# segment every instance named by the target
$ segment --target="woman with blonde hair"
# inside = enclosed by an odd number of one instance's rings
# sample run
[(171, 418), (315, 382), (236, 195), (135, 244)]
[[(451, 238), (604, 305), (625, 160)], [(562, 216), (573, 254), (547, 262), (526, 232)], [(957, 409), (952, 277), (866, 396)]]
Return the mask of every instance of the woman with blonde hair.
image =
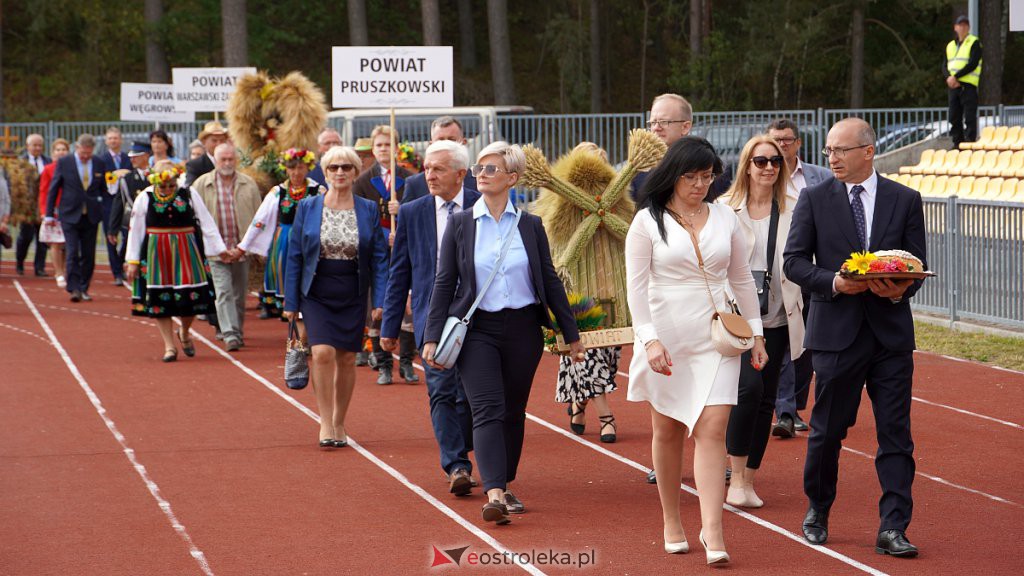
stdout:
[(741, 152), (735, 180), (722, 200), (735, 210), (749, 247), (747, 255), (759, 297), (759, 313), (764, 330), (764, 341), (769, 360), (763, 366), (751, 361), (749, 352), (744, 354), (739, 378), (738, 399), (730, 414), (726, 442), (733, 472), (725, 501), (734, 506), (758, 508), (764, 504), (753, 489), (754, 476), (761, 465), (770, 434), (782, 360), (788, 347), (794, 360), (801, 355), (803, 336), (802, 301), (800, 287), (788, 280), (782, 272), (781, 262), (796, 199), (787, 196), (790, 175), (782, 151), (773, 139), (764, 134), (750, 138)]
[[(52, 162), (44, 167), (44, 171), (40, 174), (38, 199), (39, 203), (39, 214), (44, 215), (46, 214), (50, 184), (53, 179), (58, 160), (71, 152), (71, 145), (69, 141), (63, 138), (56, 138), (51, 145), (51, 152)], [(63, 288), (67, 286), (65, 277), (66, 263), (63, 241), (52, 241), (46, 242), (55, 270), (55, 280), (58, 287)], [(43, 226), (51, 226), (60, 232), (59, 213), (56, 213), (57, 221), (52, 224), (43, 224)], [(56, 206), (59, 206), (60, 196), (60, 189), (58, 195)]]
[(375, 203), (353, 194), (353, 183), (359, 175), (362, 162), (351, 147), (334, 146), (323, 155), (321, 162), (329, 187), (325, 193), (306, 197), (300, 201), (288, 236), (287, 261), (284, 271), (284, 318), (290, 320), (301, 311), (312, 353), (311, 377), (320, 416), (319, 446), (324, 449), (348, 446), (345, 419), (355, 384), (355, 353), (361, 349), (368, 297), (372, 293), (372, 318), (380, 322), (388, 275), (386, 243)]

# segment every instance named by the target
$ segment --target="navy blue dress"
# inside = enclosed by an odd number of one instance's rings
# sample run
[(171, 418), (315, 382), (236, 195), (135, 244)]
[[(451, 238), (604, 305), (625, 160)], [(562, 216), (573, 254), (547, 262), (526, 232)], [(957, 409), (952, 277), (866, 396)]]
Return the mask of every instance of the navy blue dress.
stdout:
[(315, 275), (307, 295), (301, 299), (300, 307), (306, 327), (309, 345), (326, 345), (352, 352), (358, 352), (361, 348), (366, 315), (367, 299), (359, 296), (359, 278), (358, 257), (359, 237), (355, 209), (337, 210), (323, 206), (320, 236), (320, 256)]

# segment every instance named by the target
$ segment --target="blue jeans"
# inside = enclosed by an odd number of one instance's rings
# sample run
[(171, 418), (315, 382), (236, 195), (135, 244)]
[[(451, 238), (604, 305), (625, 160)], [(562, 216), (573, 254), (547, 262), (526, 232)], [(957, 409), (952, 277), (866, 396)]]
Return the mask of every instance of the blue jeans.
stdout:
[(429, 398), (431, 419), (435, 437), (440, 449), (441, 466), (447, 475), (456, 469), (462, 468), (472, 473), (472, 465), (467, 455), (472, 449), (472, 415), (461, 380), (461, 376), (457, 367), (446, 370), (437, 370), (423, 363), (427, 390)]

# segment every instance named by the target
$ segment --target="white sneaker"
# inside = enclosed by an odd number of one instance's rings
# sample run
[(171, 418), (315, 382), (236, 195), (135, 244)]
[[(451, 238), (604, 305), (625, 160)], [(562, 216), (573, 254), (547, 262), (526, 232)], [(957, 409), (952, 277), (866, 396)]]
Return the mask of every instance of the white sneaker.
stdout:
[(56, 280), (57, 286), (61, 288), (65, 288), (67, 285), (66, 281), (64, 276), (57, 275)]

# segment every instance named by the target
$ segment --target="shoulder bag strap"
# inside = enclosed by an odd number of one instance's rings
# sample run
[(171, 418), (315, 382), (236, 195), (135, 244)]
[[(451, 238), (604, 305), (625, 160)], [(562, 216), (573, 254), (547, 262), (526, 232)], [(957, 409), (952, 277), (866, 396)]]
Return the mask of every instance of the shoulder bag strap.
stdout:
[(502, 263), (505, 258), (518, 229), (518, 225), (522, 215), (521, 208), (517, 213), (514, 223), (509, 233), (506, 237), (502, 245), (500, 254), (491, 273), (481, 288), (475, 300), (465, 316), (462, 320), (463, 323), (467, 324), (482, 300), (482, 299), (495, 277)]
[(772, 276), (777, 240), (778, 225), (780, 217), (778, 201), (773, 199), (772, 204), (768, 238), (767, 243), (767, 270), (764, 278), (764, 282), (763, 286), (765, 291), (769, 290), (769, 286)]
[[(687, 231), (694, 247), (698, 261), (698, 264), (704, 278), (707, 291), (713, 310), (717, 311), (718, 309), (713, 297), (708, 280), (702, 255), (699, 246), (699, 239), (692, 227), (685, 223), (683, 219), (676, 213), (666, 208), (666, 210), (677, 222), (677, 223)], [(708, 205), (709, 214), (710, 219), (710, 205)]]

